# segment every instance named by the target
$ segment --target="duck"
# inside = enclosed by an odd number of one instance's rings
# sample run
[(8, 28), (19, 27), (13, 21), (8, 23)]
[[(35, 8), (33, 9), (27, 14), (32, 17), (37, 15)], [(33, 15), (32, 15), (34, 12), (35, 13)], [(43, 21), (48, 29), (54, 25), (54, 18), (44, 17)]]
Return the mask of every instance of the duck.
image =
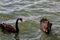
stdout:
[(22, 22), (24, 20), (21, 18), (17, 18), (15, 25), (15, 27), (12, 26), (12, 25), (5, 23), (0, 24), (0, 27), (5, 31), (12, 33), (18, 33), (19, 31), (18, 25), (18, 21)]
[(47, 34), (49, 34), (51, 32), (52, 22), (51, 24), (47, 18), (42, 18), (40, 21), (40, 29)]

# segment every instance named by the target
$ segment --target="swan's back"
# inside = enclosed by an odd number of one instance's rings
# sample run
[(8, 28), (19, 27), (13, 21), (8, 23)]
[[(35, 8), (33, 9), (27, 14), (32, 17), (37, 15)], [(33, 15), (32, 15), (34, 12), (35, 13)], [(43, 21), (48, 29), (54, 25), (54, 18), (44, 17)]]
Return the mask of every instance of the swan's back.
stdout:
[(12, 26), (8, 24), (4, 23), (2, 24), (0, 24), (0, 26), (1, 26), (3, 30), (10, 32), (15, 32), (16, 30), (17, 29)]

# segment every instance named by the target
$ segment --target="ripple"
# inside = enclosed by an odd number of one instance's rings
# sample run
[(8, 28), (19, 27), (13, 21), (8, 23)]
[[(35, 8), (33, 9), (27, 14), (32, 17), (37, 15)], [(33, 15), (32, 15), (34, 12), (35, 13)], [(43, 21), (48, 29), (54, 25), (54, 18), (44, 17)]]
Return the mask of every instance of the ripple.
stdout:
[[(6, 8), (6, 7), (1, 6), (1, 10), (3, 9), (3, 10), (5, 10), (5, 11), (0, 11), (1, 13), (10, 13), (10, 12), (13, 12), (19, 10), (25, 9), (25, 8), (33, 5), (35, 5), (43, 2), (46, 2), (46, 1), (37, 1), (37, 2), (34, 2), (31, 4), (29, 3), (28, 5), (25, 5), (26, 6), (20, 7), (20, 6), (16, 6), (16, 5), (14, 7), (8, 7)], [(17, 1), (17, 0), (16, 1), (13, 1), (8, 3), (4, 3), (3, 1), (2, 3), (0, 1), (1, 5), (9, 5), (9, 4), (13, 4), (14, 5), (16, 2), (19, 2), (20, 3), (20, 1)], [(26, 2), (23, 2), (23, 3), (26, 3)], [(27, 2), (28, 3), (28, 2)], [(14, 3), (14, 4), (13, 3)], [(3, 8), (4, 8), (4, 9)], [(18, 9), (17, 9), (18, 8)]]
[[(37, 23), (38, 25), (40, 22), (39, 22), (42, 17), (45, 17), (49, 19), (52, 19), (48, 21), (51, 21), (53, 25), (52, 25), (52, 29), (53, 30), (52, 33), (60, 33), (59, 30), (56, 30), (57, 27), (60, 27), (60, 23), (59, 22), (60, 22), (60, 16), (59, 16), (59, 13), (58, 13), (58, 15), (56, 15), (57, 14), (57, 12), (60, 12), (60, 2), (50, 1), (50, 0), (48, 1), (48, 0), (39, 0), (37, 1), (38, 0), (30, 1), (30, 0), (0, 0), (0, 13), (2, 14), (3, 13), (3, 14), (13, 14), (14, 15), (14, 12), (19, 12), (18, 14), (19, 14), (19, 15), (14, 16), (16, 17), (16, 19), (10, 19), (10, 20), (2, 21), (2, 23), (15, 23), (17, 18), (20, 18), (20, 17), (23, 18), (23, 22), (28, 21), (28, 20), (31, 20)], [(41, 30), (39, 29), (34, 33), (33, 34), (29, 35), (29, 37), (34, 34), (34, 37), (33, 38), (31, 37), (31, 38), (24, 38), (24, 39), (19, 37), (21, 40), (36, 40), (36, 39), (40, 39), (40, 37), (42, 37), (42, 33)], [(20, 15), (20, 12), (21, 12), (21, 14), (22, 14), (22, 12), (24, 13), (27, 13), (28, 14), (28, 16), (22, 16), (22, 15)], [(53, 6), (52, 7), (49, 7), (51, 3)], [(34, 14), (35, 11), (39, 11), (39, 13), (38, 12), (36, 12), (36, 14)], [(45, 6), (48, 6), (48, 7), (41, 7), (45, 5)], [(21, 11), (21, 10), (25, 10), (25, 11)], [(48, 12), (47, 14), (46, 12)], [(28, 36), (28, 35), (25, 35)], [(43, 4), (45, 4), (43, 5)], [(26, 12), (26, 11), (28, 11)], [(31, 14), (31, 13), (33, 13)], [(37, 16), (36, 15), (37, 14)], [(45, 3), (46, 3), (46, 4)], [(32, 7), (33, 6), (33, 7)], [(16, 13), (17, 14), (17, 13)], [(37, 13), (38, 13), (38, 14)], [(50, 13), (51, 13), (51, 14)], [(33, 15), (32, 15), (33, 14)], [(4, 16), (4, 15), (3, 16)], [(52, 21), (51, 20), (52, 20)], [(3, 37), (2, 38), (3, 38)]]
[[(23, 20), (23, 22), (28, 20), (32, 20), (38, 23), (40, 22), (34, 19), (36, 19), (40, 17), (48, 16), (52, 16), (50, 15), (46, 15), (48, 14), (44, 15), (46, 14), (43, 15), (33, 16), (32, 15), (28, 17), (22, 16), (18, 16), (15, 18), (22, 18)], [(10, 19), (12, 20), (2, 21), (2, 23), (15, 23), (16, 21), (16, 19)]]

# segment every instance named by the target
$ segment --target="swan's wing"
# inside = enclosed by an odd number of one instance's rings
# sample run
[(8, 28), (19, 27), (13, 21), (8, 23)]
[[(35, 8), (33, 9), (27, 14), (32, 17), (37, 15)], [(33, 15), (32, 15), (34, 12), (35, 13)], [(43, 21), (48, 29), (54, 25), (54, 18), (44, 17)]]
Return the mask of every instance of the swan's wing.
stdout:
[(4, 29), (8, 31), (16, 31), (16, 28), (15, 28), (9, 24), (3, 23)]

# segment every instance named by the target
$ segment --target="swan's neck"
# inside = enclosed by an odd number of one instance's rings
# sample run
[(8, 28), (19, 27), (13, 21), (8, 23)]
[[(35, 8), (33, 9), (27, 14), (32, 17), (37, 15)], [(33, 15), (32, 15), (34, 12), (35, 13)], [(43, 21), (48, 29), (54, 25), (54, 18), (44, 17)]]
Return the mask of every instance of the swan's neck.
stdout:
[(16, 32), (19, 32), (18, 23), (18, 18), (16, 21)]

